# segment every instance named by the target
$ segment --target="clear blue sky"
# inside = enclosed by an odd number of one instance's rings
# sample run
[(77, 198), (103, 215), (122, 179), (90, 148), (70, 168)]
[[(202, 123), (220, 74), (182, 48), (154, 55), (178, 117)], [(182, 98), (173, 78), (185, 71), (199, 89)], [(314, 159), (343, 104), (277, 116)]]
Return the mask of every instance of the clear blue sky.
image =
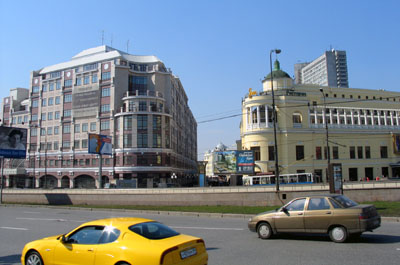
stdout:
[(104, 29), (104, 44), (126, 51), (129, 39), (129, 53), (141, 55), (156, 55), (180, 77), (189, 99), (189, 104), (198, 123), (198, 150), (200, 160), (205, 151), (214, 148), (220, 141), (229, 146), (240, 138), (239, 117), (206, 123), (200, 122), (210, 119), (241, 113), (241, 100), (250, 88), (258, 91), (262, 89), (260, 80), (269, 73), (269, 51), (274, 48), (283, 49), (279, 57), (281, 68), (292, 76), (295, 63), (312, 60), (331, 48), (347, 51), (349, 78), (350, 87), (400, 91), (398, 80), (400, 69), (400, 1), (394, 0), (371, 1), (367, 0), (322, 1), (316, 0), (256, 1), (212, 0), (192, 1), (188, 0), (148, 1), (123, 0), (45, 1), (0, 0), (0, 98), (7, 96), (11, 87), (29, 87), (30, 71), (66, 61), (82, 50), (101, 45), (101, 36)]

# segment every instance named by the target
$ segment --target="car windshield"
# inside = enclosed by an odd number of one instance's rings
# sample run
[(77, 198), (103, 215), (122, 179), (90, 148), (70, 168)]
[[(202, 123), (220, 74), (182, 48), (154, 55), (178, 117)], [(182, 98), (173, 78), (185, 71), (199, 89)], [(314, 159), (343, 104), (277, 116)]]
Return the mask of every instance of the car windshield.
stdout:
[(167, 226), (157, 222), (145, 222), (147, 223), (142, 223), (131, 226), (129, 228), (131, 231), (144, 237), (148, 239), (152, 239), (154, 240), (167, 238), (179, 235), (179, 233), (168, 227)]
[(345, 196), (341, 195), (339, 196), (332, 197), (332, 199), (336, 201), (338, 203), (343, 207), (346, 208), (352, 207), (358, 205), (358, 204)]

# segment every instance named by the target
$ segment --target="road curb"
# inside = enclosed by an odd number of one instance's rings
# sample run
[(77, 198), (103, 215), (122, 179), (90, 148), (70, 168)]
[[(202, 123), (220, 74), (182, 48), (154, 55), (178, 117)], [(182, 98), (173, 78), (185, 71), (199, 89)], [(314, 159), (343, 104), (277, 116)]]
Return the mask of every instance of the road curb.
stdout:
[[(235, 214), (215, 213), (193, 212), (166, 211), (146, 210), (140, 210), (120, 209), (98, 208), (90, 208), (78, 207), (64, 206), (42, 205), (34, 205), (12, 204), (0, 204), (0, 207), (21, 207), (42, 208), (46, 208), (65, 209), (76, 210), (99, 211), (128, 212), (144, 214), (172, 215), (173, 216), (195, 216), (199, 217), (222, 218), (234, 218), (243, 219), (247, 220), (256, 214)], [(400, 217), (381, 217), (381, 220), (385, 222), (400, 222)]]

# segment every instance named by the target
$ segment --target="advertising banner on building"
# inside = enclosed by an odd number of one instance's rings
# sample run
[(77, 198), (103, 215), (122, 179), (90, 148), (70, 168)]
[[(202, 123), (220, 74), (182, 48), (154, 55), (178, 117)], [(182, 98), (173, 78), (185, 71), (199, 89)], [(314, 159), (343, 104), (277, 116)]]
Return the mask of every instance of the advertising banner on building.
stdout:
[(7, 158), (26, 158), (27, 133), (27, 129), (23, 128), (19, 128), (9, 127), (0, 126), (0, 156)]
[(254, 170), (254, 156), (253, 151), (239, 151), (233, 150), (235, 151), (230, 151), (216, 152), (214, 156), (213, 166), (214, 170), (214, 174), (253, 174)]
[(394, 134), (393, 137), (394, 153), (399, 154), (400, 154), (400, 134)]
[(89, 138), (88, 140), (89, 144), (88, 149), (88, 153), (106, 155), (112, 155), (112, 140), (111, 136), (102, 135), (94, 134), (89, 134)]
[(237, 151), (237, 174), (254, 174), (254, 155), (253, 151)]

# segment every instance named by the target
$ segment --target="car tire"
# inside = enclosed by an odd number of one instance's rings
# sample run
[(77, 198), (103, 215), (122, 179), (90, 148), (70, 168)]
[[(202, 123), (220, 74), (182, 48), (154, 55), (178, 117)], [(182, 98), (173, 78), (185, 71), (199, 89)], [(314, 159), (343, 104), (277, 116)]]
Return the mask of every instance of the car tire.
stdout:
[(271, 238), (271, 237), (273, 233), (271, 226), (268, 223), (264, 222), (262, 223), (260, 223), (257, 227), (257, 231), (259, 238), (263, 239), (267, 239)]
[(331, 240), (336, 243), (342, 243), (346, 241), (348, 237), (348, 234), (346, 228), (342, 226), (335, 226), (337, 227), (333, 227), (329, 232), (329, 235)]
[(26, 261), (25, 264), (28, 265), (44, 265), (43, 261), (40, 255), (37, 251), (30, 251), (27, 255), (25, 261)]

